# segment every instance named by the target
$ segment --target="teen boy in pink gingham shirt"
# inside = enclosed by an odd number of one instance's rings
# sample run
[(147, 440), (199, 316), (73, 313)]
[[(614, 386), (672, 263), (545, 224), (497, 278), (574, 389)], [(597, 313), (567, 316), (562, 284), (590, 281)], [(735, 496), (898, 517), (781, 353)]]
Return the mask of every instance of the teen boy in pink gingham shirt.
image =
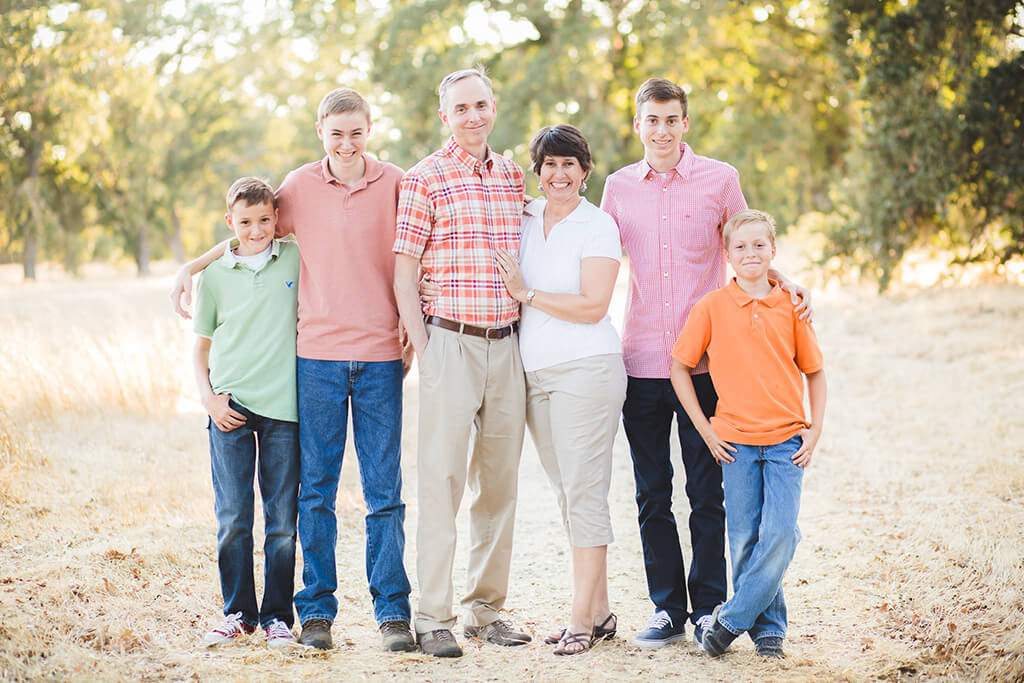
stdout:
[[(623, 333), (624, 358), (628, 379), (623, 421), (633, 460), (639, 521), (649, 593), (656, 610), (647, 628), (633, 639), (634, 644), (654, 649), (685, 638), (685, 620), (689, 619), (700, 629), (716, 605), (726, 600), (725, 527), (721, 471), (677, 399), (670, 383), (671, 349), (692, 307), (706, 294), (725, 285), (726, 269), (720, 230), (732, 214), (747, 208), (736, 170), (729, 164), (695, 154), (681, 139), (689, 124), (685, 91), (667, 79), (649, 79), (637, 90), (634, 126), (645, 147), (645, 158), (608, 176), (600, 207), (615, 219), (630, 262), (630, 288)], [(677, 421), (690, 508), (689, 528), (693, 557), (687, 582), (675, 519), (672, 512), (672, 471), (669, 440), (673, 414)], [(707, 416), (713, 415), (717, 399), (704, 358), (692, 372), (699, 401)], [(786, 282), (777, 272), (772, 277)]]

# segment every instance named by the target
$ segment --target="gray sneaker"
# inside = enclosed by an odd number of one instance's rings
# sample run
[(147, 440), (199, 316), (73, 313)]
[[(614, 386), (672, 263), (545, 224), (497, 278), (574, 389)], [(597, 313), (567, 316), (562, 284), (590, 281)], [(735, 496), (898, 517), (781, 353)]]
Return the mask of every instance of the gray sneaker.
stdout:
[(485, 641), (502, 646), (517, 646), (527, 644), (533, 639), (526, 633), (514, 631), (510, 622), (498, 619), (484, 626), (466, 626), (464, 631), (466, 637)]
[(383, 649), (386, 651), (414, 651), (416, 648), (416, 643), (410, 631), (409, 622), (404, 620), (394, 620), (382, 623), (379, 628), (382, 638)]
[(783, 650), (783, 638), (776, 636), (765, 636), (755, 641), (756, 652), (759, 656), (767, 658), (782, 658), (785, 656)]
[(417, 638), (420, 648), (425, 654), (437, 657), (461, 657), (463, 653), (450, 630), (446, 629), (439, 629), (426, 633), (418, 633)]
[(302, 645), (322, 650), (330, 650), (333, 646), (331, 631), (332, 622), (326, 619), (318, 618), (312, 618), (303, 622), (298, 642)]

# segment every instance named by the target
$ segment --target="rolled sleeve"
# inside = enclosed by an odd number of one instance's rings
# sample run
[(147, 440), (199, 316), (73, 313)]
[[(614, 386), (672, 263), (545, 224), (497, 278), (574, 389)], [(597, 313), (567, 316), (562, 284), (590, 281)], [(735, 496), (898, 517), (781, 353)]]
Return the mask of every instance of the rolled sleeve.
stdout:
[(432, 203), (428, 188), (421, 178), (415, 175), (406, 175), (402, 181), (399, 193), (396, 235), (393, 251), (397, 254), (407, 255), (420, 259), (431, 236), (434, 219)]

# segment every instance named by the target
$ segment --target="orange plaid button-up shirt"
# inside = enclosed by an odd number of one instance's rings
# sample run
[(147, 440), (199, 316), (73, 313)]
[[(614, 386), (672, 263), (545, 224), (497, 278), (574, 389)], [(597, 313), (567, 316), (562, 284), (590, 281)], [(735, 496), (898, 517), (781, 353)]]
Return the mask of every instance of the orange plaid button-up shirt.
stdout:
[(424, 304), (424, 313), (480, 327), (503, 327), (519, 319), (519, 304), (509, 294), (494, 263), (494, 253), (499, 247), (518, 254), (524, 195), (524, 173), (516, 163), (488, 149), (487, 160), (481, 161), (461, 149), (451, 137), (444, 147), (419, 162), (406, 173), (400, 188), (396, 237), (393, 252), (418, 258), (428, 278), (441, 287), (441, 295), (435, 302)]

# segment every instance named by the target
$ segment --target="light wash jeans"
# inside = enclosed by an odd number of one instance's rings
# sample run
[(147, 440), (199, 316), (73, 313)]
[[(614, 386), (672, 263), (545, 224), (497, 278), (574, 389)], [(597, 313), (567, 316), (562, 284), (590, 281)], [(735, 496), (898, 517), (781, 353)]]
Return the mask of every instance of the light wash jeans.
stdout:
[(410, 586), (404, 565), (404, 529), (405, 505), (401, 498), (400, 447), (401, 443), (403, 366), (400, 360), (381, 362), (331, 361), (297, 358), (300, 456), (300, 487), (298, 503), (298, 531), (303, 553), (303, 588), (294, 597), (301, 623), (316, 617), (333, 621), (338, 610), (336, 558), (337, 526), (335, 506), (345, 445), (350, 402), (356, 453), (367, 512), (365, 520), (366, 546), (365, 551), (366, 573), (377, 623), (396, 620), (410, 621)]
[(736, 445), (735, 462), (722, 465), (728, 535), (732, 564), (733, 596), (723, 606), (718, 617), (723, 626), (736, 635), (747, 632), (753, 641), (769, 636), (785, 637), (788, 621), (781, 582), (801, 537), (797, 522), (804, 470), (791, 462), (791, 457), (802, 444), (801, 437), (795, 436), (780, 444), (769, 446)]

